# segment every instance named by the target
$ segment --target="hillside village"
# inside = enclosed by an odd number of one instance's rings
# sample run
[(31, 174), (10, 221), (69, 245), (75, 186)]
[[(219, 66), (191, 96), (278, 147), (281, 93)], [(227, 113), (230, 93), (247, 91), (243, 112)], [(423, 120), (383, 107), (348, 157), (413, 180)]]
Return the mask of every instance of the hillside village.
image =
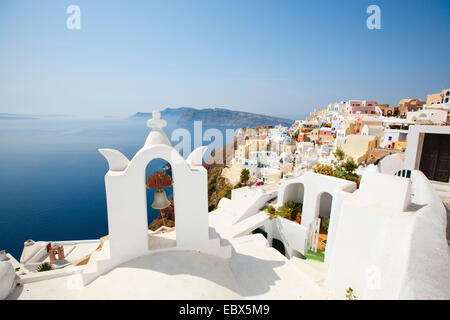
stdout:
[(277, 182), (281, 179), (302, 174), (309, 171), (324, 172), (328, 170), (335, 170), (338, 165), (347, 162), (355, 166), (355, 172), (361, 174), (372, 164), (376, 164), (385, 157), (391, 155), (399, 158), (399, 169), (403, 169), (402, 165), (408, 140), (408, 128), (412, 125), (444, 126), (449, 124), (450, 104), (450, 89), (444, 89), (440, 93), (428, 95), (426, 101), (417, 98), (400, 100), (398, 106), (394, 107), (374, 101), (353, 100), (330, 103), (327, 108), (315, 110), (304, 120), (298, 120), (290, 127), (278, 126), (253, 130), (245, 128), (237, 132), (234, 154), (232, 160), (222, 173), (233, 185), (239, 182), (241, 170), (248, 169), (250, 176), (250, 182), (259, 184)]

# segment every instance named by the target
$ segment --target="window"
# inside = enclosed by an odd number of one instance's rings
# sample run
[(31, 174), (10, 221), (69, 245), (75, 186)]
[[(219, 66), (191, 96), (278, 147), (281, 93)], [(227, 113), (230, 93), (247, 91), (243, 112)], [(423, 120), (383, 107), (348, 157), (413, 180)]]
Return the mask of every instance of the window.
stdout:
[(449, 96), (450, 95), (450, 91), (447, 91), (446, 94), (446, 96)]
[(389, 136), (388, 139), (388, 141), (392, 141), (392, 136)]
[(445, 103), (448, 103), (449, 102), (449, 98), (445, 98)]

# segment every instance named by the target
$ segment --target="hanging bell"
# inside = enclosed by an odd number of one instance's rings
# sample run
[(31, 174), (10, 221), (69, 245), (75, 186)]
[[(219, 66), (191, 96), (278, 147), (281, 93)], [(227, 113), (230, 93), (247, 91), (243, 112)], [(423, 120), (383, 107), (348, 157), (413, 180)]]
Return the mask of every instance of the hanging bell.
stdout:
[(170, 202), (167, 198), (164, 189), (156, 189), (155, 193), (154, 194), (154, 200), (151, 206), (154, 209), (162, 209), (166, 208), (170, 206)]

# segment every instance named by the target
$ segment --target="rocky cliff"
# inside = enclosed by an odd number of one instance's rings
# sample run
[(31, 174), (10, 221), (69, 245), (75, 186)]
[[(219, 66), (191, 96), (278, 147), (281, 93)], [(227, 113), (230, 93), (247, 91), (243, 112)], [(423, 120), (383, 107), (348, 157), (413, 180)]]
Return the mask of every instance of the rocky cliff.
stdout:
[(174, 211), (173, 196), (172, 196), (167, 199), (171, 202), (170, 206), (164, 209), (160, 210), (160, 213), (156, 219), (152, 221), (152, 222), (149, 227), (153, 232), (162, 226), (170, 227), (174, 227), (175, 225), (175, 216)]
[[(202, 125), (207, 126), (222, 126), (238, 128), (239, 127), (253, 127), (267, 125), (276, 125), (291, 126), (294, 122), (293, 120), (277, 117), (246, 112), (229, 110), (230, 109), (218, 108), (197, 109), (184, 107), (182, 108), (167, 108), (161, 111), (161, 117), (171, 123), (175, 123), (179, 126), (189, 126), (193, 125), (194, 121), (202, 121)], [(152, 117), (151, 113), (146, 113), (138, 112), (130, 118), (140, 120), (138, 119), (146, 120)]]

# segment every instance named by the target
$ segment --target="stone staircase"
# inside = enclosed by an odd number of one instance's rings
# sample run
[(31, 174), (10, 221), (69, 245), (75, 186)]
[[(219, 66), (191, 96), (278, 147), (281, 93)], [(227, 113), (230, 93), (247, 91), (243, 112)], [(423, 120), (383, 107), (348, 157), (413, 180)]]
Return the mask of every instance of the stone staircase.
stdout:
[(220, 247), (220, 254), (222, 258), (226, 259), (231, 257), (232, 252), (232, 248), (229, 241), (227, 239), (223, 239), (217, 232), (214, 227), (209, 227), (209, 241), (213, 243), (211, 244), (216, 247)]

